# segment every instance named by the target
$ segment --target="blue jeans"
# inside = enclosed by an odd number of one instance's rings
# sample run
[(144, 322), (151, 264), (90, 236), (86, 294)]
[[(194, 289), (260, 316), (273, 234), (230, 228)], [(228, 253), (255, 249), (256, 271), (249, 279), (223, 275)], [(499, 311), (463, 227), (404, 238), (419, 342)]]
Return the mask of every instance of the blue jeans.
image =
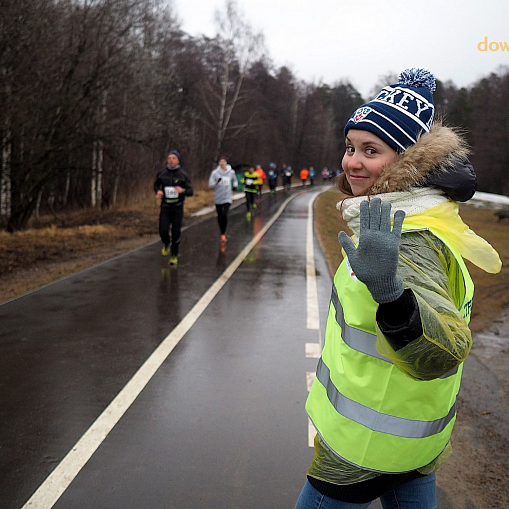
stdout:
[[(437, 509), (436, 496), (436, 485), (435, 474), (433, 473), (427, 476), (420, 477), (398, 486), (379, 498), (384, 509)], [(367, 509), (372, 502), (358, 504), (354, 503), (343, 502), (324, 496), (307, 481), (294, 508), (296, 509)]]

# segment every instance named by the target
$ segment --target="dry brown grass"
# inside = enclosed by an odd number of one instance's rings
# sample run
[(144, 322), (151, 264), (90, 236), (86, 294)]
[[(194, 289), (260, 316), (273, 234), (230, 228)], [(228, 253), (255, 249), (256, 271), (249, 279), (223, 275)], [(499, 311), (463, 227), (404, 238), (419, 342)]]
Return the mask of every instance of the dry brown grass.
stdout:
[[(125, 206), (103, 211), (95, 209), (87, 209), (70, 213), (42, 217), (37, 221), (33, 221), (33, 227), (24, 231), (12, 233), (0, 232), (0, 302), (6, 301), (36, 288), (104, 261), (146, 244), (157, 237), (157, 229), (159, 209), (153, 194), (149, 192), (132, 199), (130, 207)], [(199, 188), (193, 197), (186, 200), (185, 209), (186, 222), (193, 212), (213, 203), (213, 192)]]
[(479, 235), (488, 241), (498, 252), (502, 261), (502, 271), (498, 274), (488, 274), (467, 261), (468, 267), (475, 284), (475, 291), (471, 327), (472, 331), (480, 331), (491, 325), (503, 309), (509, 305), (509, 221), (497, 221), (492, 210), (475, 208), (467, 205), (461, 205), (460, 210), (461, 216), (466, 224)]
[(343, 220), (339, 211), (336, 206), (343, 196), (338, 189), (333, 187), (325, 192), (320, 194), (315, 202), (314, 215), (314, 227), (323, 253), (324, 253), (331, 275), (335, 274), (337, 268), (343, 259), (339, 242), (338, 235), (341, 230), (351, 233)]
[[(495, 275), (487, 273), (467, 262), (468, 267), (475, 284), (475, 293), (471, 325), (472, 331), (477, 332), (491, 325), (503, 309), (509, 305), (509, 221), (497, 221), (492, 210), (475, 208), (468, 205), (462, 204), (460, 208), (461, 215), (465, 223), (469, 225), (471, 229), (491, 243), (498, 252), (503, 264), (501, 273)], [(350, 232), (336, 207), (337, 202), (341, 199), (342, 195), (337, 189), (330, 189), (319, 196), (316, 201), (315, 210), (315, 227), (321, 248), (325, 255), (332, 276), (342, 260), (341, 247), (337, 238), (339, 231), (344, 230)]]

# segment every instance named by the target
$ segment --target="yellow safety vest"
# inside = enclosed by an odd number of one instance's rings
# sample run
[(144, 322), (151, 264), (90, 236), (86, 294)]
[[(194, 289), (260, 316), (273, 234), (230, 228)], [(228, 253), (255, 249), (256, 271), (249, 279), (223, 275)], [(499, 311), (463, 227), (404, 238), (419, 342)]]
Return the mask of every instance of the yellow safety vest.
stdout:
[[(376, 350), (375, 314), (378, 306), (364, 284), (351, 276), (348, 262), (345, 257), (335, 276), (323, 351), (318, 365), (316, 377), (306, 403), (307, 413), (325, 443), (341, 458), (364, 469), (389, 473), (406, 472), (427, 465), (441, 453), (450, 439), (456, 416), (456, 407), (463, 365), (438, 379), (423, 382), (412, 379), (399, 370), (391, 361)], [(458, 308), (469, 323), (474, 286), (463, 259), (442, 234), (426, 227), (448, 246), (458, 263), (464, 280), (464, 291), (459, 298)], [(422, 226), (404, 223), (403, 232), (423, 230)]]

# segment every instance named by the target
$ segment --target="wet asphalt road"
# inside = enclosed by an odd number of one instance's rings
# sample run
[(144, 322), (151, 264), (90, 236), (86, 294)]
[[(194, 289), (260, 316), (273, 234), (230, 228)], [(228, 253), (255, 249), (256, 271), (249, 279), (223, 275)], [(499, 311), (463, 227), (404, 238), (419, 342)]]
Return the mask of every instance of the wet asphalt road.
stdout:
[[(292, 508), (304, 481), (313, 450), (308, 446), (308, 425), (303, 406), (307, 395), (306, 374), (315, 370), (316, 358), (305, 358), (306, 343), (317, 343), (323, 330), (330, 295), (331, 279), (316, 240), (314, 244), (321, 331), (306, 328), (306, 230), (309, 201), (319, 187), (297, 191), (282, 213), (191, 327), (55, 504), (58, 509), (109, 509)], [(281, 193), (272, 199), (265, 195), (253, 220), (247, 223), (243, 203), (230, 211), (229, 241), (225, 253), (221, 252), (215, 215), (184, 230), (179, 268), (171, 270), (160, 254), (159, 241), (0, 306), (0, 508), (20, 509), (160, 344), (288, 197)]]

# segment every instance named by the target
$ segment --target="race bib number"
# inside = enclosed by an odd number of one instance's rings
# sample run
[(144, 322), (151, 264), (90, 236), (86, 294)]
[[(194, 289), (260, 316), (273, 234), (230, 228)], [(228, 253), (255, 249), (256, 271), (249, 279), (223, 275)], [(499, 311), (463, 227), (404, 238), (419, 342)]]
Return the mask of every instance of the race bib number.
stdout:
[(253, 181), (254, 180), (249, 178), (245, 180), (246, 184), (247, 185), (252, 185)]
[(174, 199), (179, 197), (179, 195), (174, 186), (167, 186), (164, 188), (165, 198), (170, 199)]
[(222, 178), (220, 182), (219, 181), (219, 185), (227, 187), (231, 186), (230, 185), (230, 180), (225, 178)]
[(287, 171), (285, 171), (285, 176), (289, 177), (293, 174), (291, 172)]

